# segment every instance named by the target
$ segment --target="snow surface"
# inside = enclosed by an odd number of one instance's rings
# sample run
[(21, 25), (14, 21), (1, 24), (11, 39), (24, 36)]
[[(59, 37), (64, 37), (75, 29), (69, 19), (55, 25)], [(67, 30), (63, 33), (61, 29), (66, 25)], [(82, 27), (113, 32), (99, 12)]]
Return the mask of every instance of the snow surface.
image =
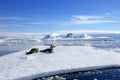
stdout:
[(0, 39), (0, 43), (3, 43), (4, 41)]
[(92, 39), (92, 37), (86, 34), (85, 33), (83, 39)]
[[(120, 66), (120, 54), (111, 51), (107, 51), (91, 47), (83, 46), (57, 46), (54, 53), (42, 53), (40, 52), (35, 54), (29, 55), (25, 55), (25, 52), (29, 51), (31, 48), (26, 50), (11, 54), (0, 57), (0, 80), (29, 80), (40, 77), (45, 76), (47, 76), (62, 73), (77, 71), (80, 71), (92, 69), (102, 68), (116, 66)], [(33, 46), (39, 48), (40, 50), (43, 49), (47, 48), (49, 46)]]

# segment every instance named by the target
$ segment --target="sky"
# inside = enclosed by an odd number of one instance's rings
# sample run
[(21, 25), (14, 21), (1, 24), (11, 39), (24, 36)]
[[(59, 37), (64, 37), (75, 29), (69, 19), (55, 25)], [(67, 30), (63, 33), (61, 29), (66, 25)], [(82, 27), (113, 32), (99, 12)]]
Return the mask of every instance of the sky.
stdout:
[(49, 32), (65, 30), (95, 30), (114, 31), (120, 31), (120, 0), (0, 0), (0, 32)]

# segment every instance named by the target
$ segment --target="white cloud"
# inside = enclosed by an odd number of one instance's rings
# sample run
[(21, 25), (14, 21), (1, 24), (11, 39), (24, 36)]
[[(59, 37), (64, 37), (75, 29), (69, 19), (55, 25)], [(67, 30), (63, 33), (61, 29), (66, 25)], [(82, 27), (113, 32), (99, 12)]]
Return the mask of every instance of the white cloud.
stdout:
[[(19, 17), (0, 17), (0, 20), (23, 20), (23, 18)], [(25, 19), (25, 18), (24, 17), (24, 19)]]
[(11, 26), (12, 26), (15, 27), (13, 26), (18, 27), (28, 27), (28, 26), (21, 24), (11, 24)]
[(32, 22), (28, 24), (39, 25), (44, 25), (46, 23), (40, 22)]
[(8, 24), (0, 24), (0, 28), (5, 28), (9, 26)]
[[(81, 24), (91, 24), (104, 23), (109, 23), (120, 22), (120, 21), (110, 20), (106, 20), (105, 17), (107, 16), (85, 16), (77, 15), (73, 15), (71, 18), (71, 20), (68, 24), (68, 22), (65, 24), (63, 25), (74, 25), (78, 24), (76, 25)], [(109, 14), (110, 14), (110, 13), (109, 12)], [(107, 13), (107, 15), (108, 15), (108, 14)]]
[(71, 23), (76, 24), (91, 24), (104, 23), (109, 23), (116, 22), (118, 21), (106, 20), (92, 20), (80, 21), (76, 20), (78, 21), (74, 21)]
[(0, 23), (0, 28), (4, 28), (15, 27), (28, 27), (26, 25), (18, 24), (12, 24), (2, 23), (1, 25)]
[(77, 15), (73, 15), (72, 18), (72, 20), (79, 20), (83, 21), (87, 20), (98, 19), (103, 18), (103, 16), (83, 16)]

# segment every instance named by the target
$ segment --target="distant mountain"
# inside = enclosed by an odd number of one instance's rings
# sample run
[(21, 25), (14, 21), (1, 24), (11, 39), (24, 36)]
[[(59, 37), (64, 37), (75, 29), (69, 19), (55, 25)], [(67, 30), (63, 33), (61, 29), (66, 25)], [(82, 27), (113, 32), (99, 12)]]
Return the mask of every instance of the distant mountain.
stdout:
[(47, 35), (44, 35), (46, 36), (42, 38), (43, 40), (46, 39), (52, 39), (59, 38), (61, 36), (59, 34), (55, 33), (51, 33)]
[(19, 43), (23, 42), (26, 43), (41, 42), (42, 39), (42, 41), (47, 40), (65, 40), (63, 41), (68, 40), (80, 40), (84, 41), (88, 40), (86, 41), (92, 41), (90, 40), (95, 41), (105, 41), (109, 40), (107, 41), (111, 40), (109, 41), (114, 40), (120, 40), (120, 32), (116, 32), (104, 31), (56, 31), (58, 32), (48, 33), (0, 33), (0, 44), (3, 43)]
[[(94, 41), (103, 40), (107, 41), (105, 40), (111, 40), (109, 41), (113, 40), (112, 37), (104, 36), (99, 36), (101, 35), (97, 36), (93, 36), (93, 34), (81, 33), (76, 33), (78, 34), (74, 33), (64, 33), (66, 34), (58, 33), (53, 33), (49, 34), (42, 38), (42, 40), (86, 40), (84, 41), (89, 40), (91, 41), (92, 39)], [(94, 34), (95, 34), (95, 33), (94, 32)]]

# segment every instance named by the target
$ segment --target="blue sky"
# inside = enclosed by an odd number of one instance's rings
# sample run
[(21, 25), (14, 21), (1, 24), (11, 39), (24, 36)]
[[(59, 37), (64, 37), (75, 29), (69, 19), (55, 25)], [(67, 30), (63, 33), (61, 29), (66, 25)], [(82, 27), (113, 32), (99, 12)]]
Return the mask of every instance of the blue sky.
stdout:
[(0, 32), (50, 32), (62, 30), (99, 30), (116, 31), (120, 31), (120, 0), (0, 0)]

